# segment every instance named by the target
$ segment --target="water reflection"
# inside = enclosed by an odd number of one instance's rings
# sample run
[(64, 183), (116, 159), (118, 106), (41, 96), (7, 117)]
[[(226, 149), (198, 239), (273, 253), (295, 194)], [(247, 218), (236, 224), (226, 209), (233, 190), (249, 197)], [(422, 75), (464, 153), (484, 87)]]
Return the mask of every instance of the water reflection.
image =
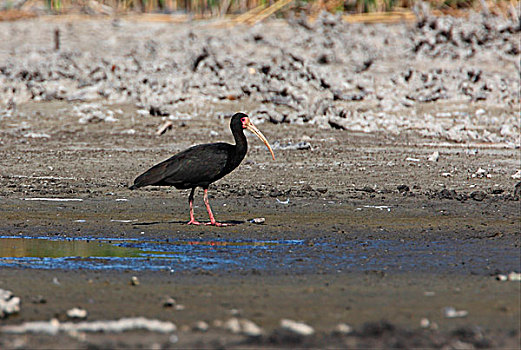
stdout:
[(29, 257), (45, 257), (49, 258), (70, 257), (137, 257), (141, 256), (143, 252), (139, 249), (122, 247), (117, 245), (112, 244), (107, 241), (93, 240), (57, 240), (26, 238), (0, 238), (0, 257), (12, 257), (16, 258)]

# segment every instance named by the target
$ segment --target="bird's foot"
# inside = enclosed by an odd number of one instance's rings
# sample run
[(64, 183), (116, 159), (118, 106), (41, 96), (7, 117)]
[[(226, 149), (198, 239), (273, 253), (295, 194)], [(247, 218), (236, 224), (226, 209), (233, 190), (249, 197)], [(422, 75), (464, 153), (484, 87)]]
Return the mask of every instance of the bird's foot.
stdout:
[(201, 225), (201, 223), (193, 219), (192, 219), (186, 224), (189, 225)]
[(212, 221), (214, 222), (209, 222), (204, 225), (209, 225), (213, 226), (222, 227), (230, 226), (230, 224), (215, 222), (217, 221)]

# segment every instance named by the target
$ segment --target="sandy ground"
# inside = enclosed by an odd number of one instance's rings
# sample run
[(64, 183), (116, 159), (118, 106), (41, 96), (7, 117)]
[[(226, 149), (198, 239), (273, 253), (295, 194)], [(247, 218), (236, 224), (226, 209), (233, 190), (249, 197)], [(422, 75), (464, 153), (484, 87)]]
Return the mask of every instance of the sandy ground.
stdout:
[[(448, 98), (404, 107), (418, 115), (432, 114), (432, 124), (399, 124), (364, 123), (368, 115), (341, 116), (326, 113), (312, 123), (287, 114), (291, 121), (279, 123), (285, 107), (258, 99), (256, 94), (227, 99), (207, 99), (196, 94), (183, 103), (154, 102), (170, 113), (173, 128), (160, 137), (154, 133), (170, 117), (152, 116), (147, 101), (114, 101), (106, 97), (70, 99), (65, 95), (82, 88), (67, 86), (62, 98), (24, 100), (25, 92), (6, 97), (0, 125), (0, 231), (2, 236), (93, 238), (203, 239), (304, 240), (304, 247), (262, 257), (267, 264), (209, 269), (202, 267), (169, 271), (58, 269), (49, 270), (2, 266), (0, 270), (0, 288), (10, 290), (22, 300), (21, 311), (0, 321), (2, 325), (15, 325), (30, 321), (66, 320), (65, 311), (76, 306), (89, 310), (88, 321), (137, 316), (174, 322), (179, 330), (168, 334), (140, 331), (122, 333), (61, 333), (55, 336), (36, 334), (1, 334), (1, 348), (181, 348), (360, 347), (515, 348), (520, 346), (520, 282), (498, 281), (495, 276), (519, 270), (521, 222), (518, 179), (512, 177), (521, 167), (516, 135), (519, 130), (518, 99), (514, 93), (506, 97), (514, 104), (502, 103), (500, 94), (473, 101)], [(198, 142), (231, 141), (227, 118), (237, 109), (249, 112), (275, 149), (275, 162), (260, 142), (249, 136), (250, 150), (241, 167), (209, 188), (216, 218), (239, 223), (225, 228), (188, 226), (188, 192), (164, 188), (126, 189), (138, 174), (172, 154)], [(259, 338), (232, 333), (221, 324), (234, 317), (251, 320), (263, 329)], [(305, 322), (317, 331), (312, 336), (300, 336), (280, 329), (279, 322), (285, 318)], [(380, 110), (376, 96), (335, 109), (349, 108), (376, 113)], [(6, 67), (17, 67), (13, 57), (25, 60), (23, 53), (13, 53), (10, 42), (2, 47)], [(484, 77), (496, 80), (489, 57), (477, 54)], [(23, 200), (36, 197), (77, 198), (82, 202), (48, 202)], [(196, 193), (196, 217), (207, 220), (200, 192)], [(446, 318), (446, 306), (469, 312), (465, 317)], [(341, 322), (354, 328), (350, 334), (335, 334), (334, 329)], [(183, 310), (163, 306), (166, 295), (175, 298)], [(210, 328), (203, 333), (194, 327), (199, 320), (207, 322)], [(451, 129), (460, 117), (469, 121), (465, 128)], [(223, 259), (235, 257), (226, 248), (215, 252)], [(389, 110), (386, 119), (397, 121), (402, 112)], [(370, 71), (365, 73), (388, 79), (394, 74)], [(267, 221), (261, 225), (247, 223), (248, 219), (262, 217)], [(33, 42), (35, 54), (45, 57), (48, 53)], [(506, 65), (504, 76), (515, 74), (515, 65)], [(188, 28), (203, 38), (209, 29)], [(36, 28), (53, 28), (54, 24), (36, 22)], [(131, 276), (138, 276), (140, 285), (130, 285)], [(420, 58), (414, 62), (438, 62), (432, 58)], [(85, 27), (96, 28), (102, 25), (95, 21)], [(79, 40), (88, 49), (94, 43)], [(451, 65), (462, 67), (461, 61), (451, 61)], [(25, 28), (19, 22), (11, 28)], [(501, 121), (511, 129), (501, 129)], [(398, 27), (391, 35), (406, 29)], [(111, 220), (137, 220), (126, 223)], [(297, 110), (311, 109), (307, 104)]]

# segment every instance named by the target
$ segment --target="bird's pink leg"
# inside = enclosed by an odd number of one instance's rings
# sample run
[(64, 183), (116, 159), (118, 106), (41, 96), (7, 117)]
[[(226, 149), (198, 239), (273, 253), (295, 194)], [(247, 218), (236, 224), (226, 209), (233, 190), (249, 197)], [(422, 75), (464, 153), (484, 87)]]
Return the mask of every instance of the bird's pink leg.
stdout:
[(186, 224), (191, 225), (200, 225), (201, 223), (195, 220), (193, 210), (193, 203), (195, 188), (192, 188), (189, 198), (190, 216), (190, 221)]
[(209, 204), (207, 192), (209, 190), (205, 189), (204, 190), (204, 202), (209, 215), (210, 221), (210, 223), (205, 224), (208, 225), (212, 225), (220, 227), (227, 226), (227, 224), (216, 222), (216, 221), (212, 212)]

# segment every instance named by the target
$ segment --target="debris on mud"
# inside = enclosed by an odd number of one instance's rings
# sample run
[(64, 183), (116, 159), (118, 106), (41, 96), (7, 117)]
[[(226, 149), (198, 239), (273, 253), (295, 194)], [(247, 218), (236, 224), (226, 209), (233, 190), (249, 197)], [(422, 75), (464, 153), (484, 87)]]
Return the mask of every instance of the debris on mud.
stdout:
[[(370, 133), (380, 132), (393, 135), (414, 131), (423, 136), (444, 138), (457, 142), (475, 141), (496, 142), (520, 145), (520, 132), (514, 108), (519, 104), (518, 56), (521, 33), (517, 22), (501, 17), (472, 14), (468, 19), (424, 16), (411, 31), (406, 24), (368, 26), (344, 23), (340, 18), (333, 27), (320, 19), (309, 29), (299, 25), (274, 25), (268, 22), (249, 28), (237, 27), (224, 29), (200, 26), (195, 35), (193, 27), (161, 27), (151, 40), (142, 37), (155, 24), (120, 21), (120, 27), (103, 21), (77, 22), (74, 26), (74, 34), (62, 42), (58, 52), (43, 46), (42, 34), (49, 32), (48, 23), (39, 21), (19, 34), (19, 41), (26, 43), (14, 53), (0, 55), (0, 86), (0, 104), (17, 106), (26, 102), (63, 100), (78, 103), (76, 111), (80, 123), (114, 122), (131, 115), (117, 117), (100, 103), (133, 103), (144, 119), (153, 116), (177, 118), (180, 109), (223, 101), (243, 100), (248, 107), (245, 111), (260, 119), (277, 124), (289, 123)], [(421, 112), (421, 108), (438, 101), (454, 104), (455, 108)], [(206, 117), (215, 116), (215, 112), (196, 109), (192, 112)], [(103, 35), (105, 45), (85, 45)], [(6, 32), (17, 25), (1, 22), (0, 29)], [(126, 35), (136, 37), (135, 45), (127, 46)], [(8, 41), (0, 45), (4, 52), (13, 52)], [(460, 101), (470, 101), (480, 105), (465, 107)], [(198, 40), (174, 40), (196, 35)], [(503, 65), (500, 71), (492, 69), (499, 62)], [(71, 30), (58, 28), (62, 34)]]
[(513, 195), (514, 199), (518, 199), (517, 200), (521, 199), (521, 182), (518, 182), (514, 187), (514, 191)]
[(491, 178), (491, 174), (486, 170), (482, 168), (478, 168), (478, 170), (473, 174), (472, 175), (473, 178)]
[(507, 275), (500, 274), (496, 276), (496, 279), (499, 281), (521, 281), (521, 273), (511, 272)]
[(334, 328), (333, 333), (334, 334), (345, 335), (349, 334), (353, 332), (353, 328), (347, 324), (343, 323), (340, 323)]
[(444, 316), (447, 318), (458, 318), (465, 317), (468, 315), (468, 311), (464, 310), (457, 310), (453, 307), (445, 307), (443, 310)]
[(51, 137), (50, 135), (45, 133), (40, 133), (30, 132), (23, 135), (23, 136), (27, 138), (45, 138), (47, 139)]
[[(456, 200), (460, 201), (464, 201), (468, 199), (468, 195), (467, 195), (463, 193), (457, 193), (454, 189), (448, 190), (450, 189), (444, 189), (440, 191), (439, 191), (437, 195), (438, 198), (443, 199)], [(478, 201), (483, 199), (487, 196), (482, 191), (474, 191), (477, 192), (481, 192), (481, 193), (477, 193), (475, 195), (475, 199), (473, 196), (473, 199), (478, 200)], [(485, 197), (481, 197), (484, 196), (481, 194), (482, 193), (485, 195)]]
[[(500, 340), (482, 331), (479, 327), (471, 326), (457, 328), (449, 332), (439, 332), (437, 325), (423, 317), (421, 324), (421, 328), (416, 330), (406, 329), (384, 320), (373, 322), (368, 322), (353, 330), (348, 326), (336, 327), (331, 333), (319, 332), (309, 336), (298, 336), (294, 334), (281, 332), (280, 329), (275, 329), (272, 333), (256, 339), (252, 339), (247, 343), (256, 345), (279, 346), (293, 346), (297, 343), (299, 348), (315, 348), (325, 344), (337, 348), (385, 348), (389, 347), (404, 348), (413, 348), (417, 347), (428, 348), (483, 348), (500, 347), (517, 341), (517, 334), (512, 334)], [(340, 328), (346, 332), (339, 332), (337, 328)]]
[[(410, 39), (412, 43), (412, 51), (416, 54), (431, 57), (444, 57), (452, 59), (468, 59), (475, 56), (486, 56), (489, 50), (495, 51), (499, 59), (507, 62), (513, 60), (520, 52), (520, 44), (513, 39), (521, 30), (519, 23), (503, 21), (501, 18), (484, 14), (471, 13), (469, 18), (458, 18), (447, 16), (441, 17), (429, 16), (418, 21), (415, 30), (411, 32)], [(482, 72), (478, 70), (469, 72), (469, 80), (475, 83), (480, 80)]]
[(20, 307), (21, 301), (19, 297), (15, 297), (12, 292), (8, 290), (0, 289), (0, 319), (7, 317), (11, 314), (14, 314), (20, 312)]
[(69, 332), (73, 331), (82, 332), (116, 332), (116, 333), (133, 330), (143, 330), (162, 333), (170, 333), (176, 331), (176, 326), (171, 322), (162, 321), (149, 319), (141, 317), (136, 317), (132, 318), (122, 318), (118, 320), (83, 322), (76, 323), (66, 322), (62, 323), (55, 319), (48, 321), (42, 321), (28, 322), (18, 325), (5, 325), (0, 328), (0, 332), (16, 334), (37, 333), (55, 335), (60, 332)]
[(440, 154), (438, 151), (433, 152), (429, 157), (428, 160), (431, 162), (437, 162), (439, 160)]
[(168, 296), (166, 297), (165, 297), (162, 303), (163, 307), (168, 308), (172, 307), (176, 305), (176, 300), (173, 298)]
[(400, 193), (406, 193), (410, 191), (410, 190), (409, 186), (405, 185), (401, 185), (397, 186), (397, 188)]
[(301, 322), (297, 322), (289, 319), (282, 319), (280, 322), (280, 329), (294, 334), (298, 336), (309, 336), (315, 333), (314, 329), (310, 326), (306, 324)]
[(302, 141), (295, 144), (291, 143), (291, 142), (287, 144), (280, 144), (277, 140), (275, 143), (274, 141), (272, 148), (275, 150), (312, 150), (312, 147), (310, 143)]
[(262, 218), (254, 218), (249, 220), (250, 223), (258, 224), (262, 224), (265, 223), (265, 218), (261, 217)]
[(263, 334), (263, 330), (257, 325), (253, 322), (247, 319), (241, 318), (241, 319), (234, 317), (228, 320), (223, 324), (223, 328), (228, 331), (234, 334), (241, 334), (250, 337), (258, 337)]
[(74, 106), (73, 110), (77, 117), (79, 117), (78, 122), (81, 124), (93, 123), (106, 122), (115, 122), (118, 120), (114, 117), (114, 113), (112, 110), (105, 108), (99, 104), (95, 103), (90, 103), (88, 104), (83, 104), (78, 106)]
[(88, 313), (87, 310), (80, 308), (74, 308), (67, 310), (66, 314), (68, 318), (73, 319), (83, 319), (87, 318)]
[(470, 196), (471, 198), (477, 201), (483, 201), (486, 197), (487, 196), (485, 192), (481, 191), (475, 191), (470, 194)]
[(209, 327), (208, 323), (204, 321), (198, 321), (194, 324), (193, 329), (194, 331), (203, 332), (204, 332), (208, 331)]
[(161, 135), (162, 135), (167, 131), (173, 128), (173, 123), (171, 121), (167, 121), (156, 131), (156, 135), (160, 136)]

